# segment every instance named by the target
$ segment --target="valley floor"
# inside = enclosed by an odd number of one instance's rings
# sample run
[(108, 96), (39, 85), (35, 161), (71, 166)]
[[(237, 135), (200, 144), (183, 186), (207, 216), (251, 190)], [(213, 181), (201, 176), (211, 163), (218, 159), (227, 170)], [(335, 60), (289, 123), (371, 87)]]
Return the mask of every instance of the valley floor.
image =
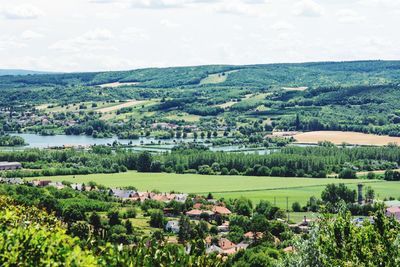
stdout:
[(139, 173), (134, 171), (130, 171), (125, 173), (66, 176), (42, 177), (33, 179), (43, 179), (55, 181), (70, 181), (76, 183), (87, 183), (91, 181), (110, 187), (114, 187), (135, 186), (138, 190), (143, 191), (158, 190), (162, 192), (167, 192), (171, 191), (200, 194), (205, 195), (211, 192), (215, 197), (234, 198), (244, 196), (255, 202), (262, 200), (267, 200), (282, 208), (286, 208), (286, 197), (288, 197), (289, 209), (294, 201), (298, 201), (301, 205), (305, 205), (308, 199), (312, 196), (319, 197), (326, 184), (333, 183), (344, 183), (354, 190), (359, 182), (370, 186), (375, 190), (377, 199), (387, 198), (392, 196), (397, 197), (400, 190), (400, 182), (390, 182), (378, 180), (340, 179), (324, 178), (326, 179), (309, 178), (267, 177), (243, 176), (233, 176), (211, 175), (155, 173)]

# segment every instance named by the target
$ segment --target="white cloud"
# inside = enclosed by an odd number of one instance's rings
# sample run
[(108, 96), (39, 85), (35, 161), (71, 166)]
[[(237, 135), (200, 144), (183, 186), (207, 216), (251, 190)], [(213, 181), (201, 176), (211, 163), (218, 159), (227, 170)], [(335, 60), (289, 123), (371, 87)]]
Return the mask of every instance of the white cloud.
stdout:
[(27, 47), (27, 45), (25, 43), (21, 42), (14, 36), (6, 35), (2, 35), (4, 36), (0, 36), (0, 50), (7, 50), (15, 48), (20, 48)]
[(107, 43), (109, 41), (113, 39), (114, 35), (107, 29), (96, 29), (91, 31), (87, 32), (80, 36), (74, 38), (62, 40), (56, 42), (49, 46), (50, 49), (67, 51), (70, 52), (80, 52), (84, 50), (117, 50), (114, 46)]
[(167, 19), (164, 19), (160, 21), (160, 24), (167, 28), (175, 28), (180, 27), (180, 24), (179, 24)]
[(239, 1), (230, 1), (228, 2), (222, 2), (215, 7), (215, 10), (217, 13), (235, 15), (242, 15), (255, 16), (259, 15), (259, 11), (257, 7), (252, 6)]
[(172, 0), (130, 0), (130, 4), (132, 8), (138, 8), (155, 9), (159, 9), (172, 8), (181, 7), (185, 2), (186, 1)]
[(41, 38), (43, 37), (43, 34), (30, 30), (25, 30), (25, 31), (21, 33), (21, 38), (25, 40), (31, 40)]
[(133, 27), (130, 27), (123, 30), (121, 36), (120, 35), (121, 40), (130, 42), (145, 41), (150, 39), (150, 38), (147, 32), (142, 29)]
[(313, 0), (301, 0), (294, 6), (294, 10), (293, 13), (298, 16), (313, 17), (318, 17), (324, 14), (324, 8)]
[(361, 22), (365, 20), (365, 17), (361, 16), (356, 12), (354, 10), (348, 9), (341, 9), (343, 10), (339, 10), (336, 15), (338, 18), (339, 22), (344, 23), (356, 23)]
[(4, 17), (8, 19), (35, 19), (43, 15), (43, 11), (32, 5), (27, 4), (23, 5), (20, 5), (7, 7), (3, 7), (0, 11), (0, 14)]
[(286, 21), (279, 21), (271, 25), (271, 29), (273, 30), (280, 31), (284, 31), (293, 29), (295, 27), (290, 23), (289, 23)]
[(82, 36), (83, 38), (84, 39), (92, 41), (102, 41), (109, 40), (113, 38), (113, 34), (107, 29), (99, 29), (99, 28), (92, 31), (90, 31), (86, 33)]

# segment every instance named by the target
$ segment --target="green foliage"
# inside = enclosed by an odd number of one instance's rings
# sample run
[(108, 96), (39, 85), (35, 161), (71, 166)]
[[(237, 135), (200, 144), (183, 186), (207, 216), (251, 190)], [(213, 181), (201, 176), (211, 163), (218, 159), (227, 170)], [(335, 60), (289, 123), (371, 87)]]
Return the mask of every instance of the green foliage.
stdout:
[(335, 217), (329, 216), (323, 216), (318, 224), (311, 232), (308, 239), (300, 240), (295, 246), (295, 253), (289, 254), (283, 265), (288, 266), (396, 266), (400, 265), (400, 252), (398, 238), (399, 237), (400, 225), (395, 219), (386, 217), (382, 212), (378, 212), (373, 218), (373, 223), (366, 219), (361, 227), (354, 224), (350, 213), (341, 214)]

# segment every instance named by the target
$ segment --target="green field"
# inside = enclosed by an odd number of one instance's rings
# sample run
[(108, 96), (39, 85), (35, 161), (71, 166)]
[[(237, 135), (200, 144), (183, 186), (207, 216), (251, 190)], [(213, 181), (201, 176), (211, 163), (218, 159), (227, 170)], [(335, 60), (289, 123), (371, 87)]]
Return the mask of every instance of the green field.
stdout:
[(355, 189), (358, 182), (370, 185), (376, 192), (377, 199), (392, 196), (396, 198), (400, 196), (400, 182), (391, 182), (371, 180), (362, 180), (352, 179), (352, 180), (305, 178), (262, 177), (244, 176), (220, 176), (216, 175), (178, 174), (156, 173), (140, 173), (131, 171), (126, 173), (81, 175), (69, 176), (41, 177), (41, 179), (49, 179), (55, 181), (60, 181), (67, 180), (73, 182), (85, 182), (94, 181), (100, 184), (110, 187), (134, 186), (139, 190), (143, 191), (156, 189), (163, 192), (173, 191), (202, 194), (213, 193), (215, 197), (236, 198), (243, 196), (247, 197), (256, 202), (263, 199), (271, 201), (281, 207), (286, 207), (286, 197), (288, 197), (289, 205), (295, 201), (299, 201), (303, 206), (312, 195), (319, 197), (326, 184), (333, 183), (344, 183)]

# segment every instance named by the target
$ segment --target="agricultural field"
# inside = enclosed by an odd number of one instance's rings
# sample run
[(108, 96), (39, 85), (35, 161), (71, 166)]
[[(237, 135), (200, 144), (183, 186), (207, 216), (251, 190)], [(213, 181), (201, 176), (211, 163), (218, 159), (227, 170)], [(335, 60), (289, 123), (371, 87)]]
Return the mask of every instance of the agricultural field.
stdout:
[(355, 145), (368, 145), (381, 146), (386, 145), (390, 143), (395, 143), (400, 144), (400, 137), (383, 136), (379, 135), (371, 134), (367, 134), (355, 132), (329, 131), (314, 131), (312, 132), (299, 133), (293, 136), (296, 140), (297, 143), (310, 144), (317, 144), (318, 142), (327, 141), (331, 142), (337, 145), (343, 144), (343, 143)]
[(108, 107), (97, 109), (97, 111), (103, 113), (115, 111), (124, 108), (129, 108), (127, 107), (137, 106), (146, 103), (146, 101), (134, 100), (130, 100), (123, 103), (115, 105)]
[(91, 181), (110, 187), (115, 187), (134, 186), (139, 190), (145, 191), (150, 190), (158, 190), (163, 192), (167, 192), (171, 191), (193, 193), (204, 195), (210, 192), (216, 197), (233, 198), (244, 196), (255, 202), (262, 200), (268, 200), (276, 204), (280, 207), (286, 207), (286, 197), (289, 197), (289, 205), (297, 200), (304, 206), (311, 195), (319, 197), (326, 184), (333, 183), (344, 183), (350, 187), (355, 189), (357, 184), (361, 182), (366, 185), (370, 185), (376, 191), (378, 199), (391, 196), (396, 197), (400, 196), (400, 182), (389, 182), (373, 180), (346, 179), (346, 180), (326, 178), (327, 179), (308, 178), (266, 177), (240, 176), (204, 175), (190, 174), (146, 173), (140, 173), (131, 171), (125, 173), (66, 176), (40, 177), (40, 179), (48, 179), (54, 181), (68, 181), (80, 183), (87, 183)]
[(128, 86), (137, 85), (140, 83), (134, 82), (114, 82), (112, 83), (107, 83), (98, 85), (99, 87), (104, 88), (114, 88), (122, 86)]

